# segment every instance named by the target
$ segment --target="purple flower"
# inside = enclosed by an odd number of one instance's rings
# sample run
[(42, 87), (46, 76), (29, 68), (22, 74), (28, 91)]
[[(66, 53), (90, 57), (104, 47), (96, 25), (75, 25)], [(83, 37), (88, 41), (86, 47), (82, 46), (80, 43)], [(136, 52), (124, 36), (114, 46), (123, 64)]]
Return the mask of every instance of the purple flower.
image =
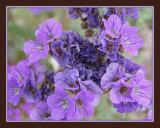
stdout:
[(144, 73), (142, 70), (139, 70), (136, 75), (131, 82), (133, 87), (131, 94), (134, 100), (138, 102), (138, 104), (140, 104), (144, 106), (146, 106), (151, 102), (152, 94), (151, 96), (152, 88), (152, 82), (148, 80), (145, 80)]
[(60, 37), (62, 42), (65, 43), (63, 44), (68, 46), (70, 43), (71, 42), (74, 40), (72, 36), (71, 37), (70, 32), (64, 31), (63, 31)]
[(59, 72), (55, 75), (54, 79), (55, 83), (55, 87), (61, 86), (66, 89), (69, 90), (73, 90), (71, 91), (78, 90), (79, 88), (79, 83), (78, 81), (79, 73), (77, 69), (70, 69), (72, 70), (68, 70), (64, 72)]
[(133, 19), (137, 19), (139, 15), (138, 12), (139, 12), (139, 8), (135, 8), (131, 7), (133, 8), (129, 7), (127, 8), (125, 8), (124, 11), (124, 15)]
[(98, 50), (108, 53), (107, 57), (112, 60), (116, 60), (117, 59), (117, 55), (116, 54), (119, 46), (119, 42), (117, 40), (116, 42), (110, 41), (105, 38), (104, 37), (101, 41), (102, 46), (99, 47)]
[(39, 62), (35, 62), (37, 63), (31, 64), (29, 65), (30, 73), (30, 77), (35, 83), (36, 84), (40, 83), (45, 77), (45, 74), (44, 74), (46, 70), (46, 67), (40, 64), (42, 63)]
[(51, 109), (51, 113), (52, 117), (56, 120), (60, 120), (65, 118), (69, 120), (73, 110), (73, 104), (70, 98), (70, 95), (67, 94), (62, 87), (56, 87), (55, 90), (54, 94), (50, 95), (47, 99), (47, 103), (48, 105)]
[(61, 41), (65, 44), (62, 46), (66, 47), (66, 50), (70, 53), (69, 55), (70, 61), (69, 59), (70, 63), (69, 63), (70, 65), (73, 64), (75, 59), (74, 58), (75, 54), (79, 52), (80, 52), (80, 50), (79, 43), (83, 42), (83, 38), (78, 34), (80, 33), (73, 31), (69, 31), (71, 32), (63, 32), (61, 35)]
[(51, 7), (33, 7), (29, 8), (30, 11), (36, 15), (40, 14), (42, 11), (47, 10), (53, 10), (55, 8)]
[(83, 64), (81, 63), (80, 63), (76, 65), (76, 67), (78, 70), (80, 75), (80, 79), (84, 80), (89, 79), (90, 79), (90, 78), (92, 75), (92, 71), (85, 68)]
[(8, 117), (8, 121), (17, 121), (21, 120), (21, 112), (18, 108), (12, 109), (14, 108), (8, 108), (8, 113), (7, 111)]
[(105, 67), (106, 67), (111, 63), (117, 63), (124, 67), (124, 62), (126, 58), (125, 57), (121, 55), (117, 52), (117, 60), (111, 60), (107, 58), (106, 62), (105, 63)]
[(18, 86), (18, 80), (16, 78), (12, 77), (9, 81), (8, 79), (8, 89), (7, 87), (8, 91), (8, 102), (13, 103), (14, 106), (16, 106), (19, 102), (20, 97), (23, 97), (23, 93), (21, 87)]
[(28, 80), (25, 84), (23, 88), (23, 92), (26, 97), (27, 101), (32, 101), (30, 102), (35, 101), (36, 101), (40, 99), (41, 99), (41, 95), (39, 90), (37, 88), (34, 82), (32, 81), (34, 80)]
[(8, 74), (8, 79), (12, 78), (10, 77), (15, 77), (15, 79), (19, 80), (17, 82), (19, 83), (17, 83), (20, 88), (25, 82), (28, 78), (29, 76), (29, 69), (27, 65), (27, 60), (23, 60), (19, 62), (16, 66), (11, 66), (13, 67), (8, 69), (10, 70)]
[(112, 63), (108, 65), (106, 73), (102, 76), (101, 81), (101, 87), (104, 89), (110, 88), (114, 86), (117, 86), (120, 82), (121, 84), (121, 80), (125, 80), (128, 78), (123, 77), (122, 74), (122, 70), (121, 66), (117, 63)]
[(41, 99), (42, 101), (46, 101), (48, 96), (52, 94), (53, 93), (51, 85), (49, 82), (50, 81), (47, 81), (43, 82), (40, 89), (39, 90), (41, 94)]
[(87, 15), (88, 13), (87, 19), (89, 22), (89, 26), (91, 29), (94, 28), (100, 27), (100, 19), (99, 12), (97, 8), (90, 8), (89, 7), (88, 11)]
[(36, 107), (36, 103), (32, 102), (27, 102), (23, 104), (22, 109), (22, 110), (26, 112), (26, 113), (29, 118), (30, 114), (31, 110), (32, 110)]
[(96, 57), (98, 56), (98, 52), (100, 51), (97, 50), (97, 46), (96, 48), (87, 38), (86, 40), (79, 43), (79, 47), (80, 49), (78, 52), (77, 50), (74, 57), (76, 60), (74, 61), (78, 62), (79, 61), (85, 63), (84, 61), (86, 61), (86, 63), (92, 62), (90, 63), (92, 63), (96, 61)]
[(63, 67), (67, 66), (69, 62), (69, 54), (65, 48), (62, 46), (64, 45), (63, 42), (59, 41), (54, 41), (53, 43), (52, 41), (51, 48), (51, 49), (53, 53), (53, 58)]
[(55, 75), (53, 71), (52, 70), (48, 70), (45, 72), (45, 76), (47, 80), (48, 78), (53, 84), (54, 82), (54, 75)]
[(122, 36), (121, 37), (121, 41), (122, 45), (126, 51), (127, 51), (131, 54), (135, 56), (139, 55), (138, 54), (138, 49), (142, 48), (143, 47), (143, 43), (144, 43), (142, 38), (137, 36), (138, 32), (138, 28), (133, 26), (131, 27), (127, 25), (123, 25), (121, 31)]
[(82, 13), (86, 13), (88, 10), (88, 8), (68, 8), (69, 10), (69, 18), (77, 19), (78, 18), (82, 16)]
[(44, 34), (41, 32), (39, 32), (37, 37), (36, 41), (30, 40), (26, 41), (24, 45), (24, 51), (25, 53), (30, 55), (29, 58), (29, 63), (37, 62), (40, 58), (41, 58), (45, 59), (48, 55), (49, 49), (49, 44), (48, 46), (47, 41)]
[(79, 33), (73, 30), (69, 32), (69, 35), (72, 36), (71, 40), (73, 38), (75, 42), (76, 42), (80, 43), (83, 42), (83, 38), (81, 37)]
[(93, 116), (94, 112), (94, 94), (89, 91), (85, 90), (80, 92), (74, 97), (72, 98), (74, 99), (72, 99), (74, 103), (74, 110), (71, 116), (71, 120), (80, 120), (84, 117), (87, 118), (91, 118)]
[(122, 102), (134, 102), (134, 101), (131, 95), (132, 89), (133, 89), (132, 86), (125, 82), (123, 81), (125, 80), (121, 80), (116, 86), (113, 86), (110, 92), (110, 99), (112, 102), (113, 103), (118, 104)]
[(94, 106), (97, 106), (99, 104), (101, 96), (103, 95), (103, 93), (102, 89), (97, 86), (95, 82), (94, 84), (94, 82), (90, 80), (82, 81), (79, 79), (80, 87), (81, 85), (81, 90), (87, 90), (93, 93), (95, 97), (94, 100), (94, 104), (93, 102)]
[(36, 108), (34, 109), (30, 112), (30, 116), (31, 120), (42, 120), (40, 121), (44, 120), (49, 121), (54, 120), (51, 115), (51, 111), (46, 102), (42, 103), (38, 103)]
[(129, 77), (133, 77), (140, 68), (142, 68), (142, 66), (140, 66), (140, 65), (135, 63), (129, 59), (125, 59), (124, 64), (124, 72), (125, 74), (124, 75), (129, 78)]
[(135, 111), (138, 107), (140, 105), (136, 102), (122, 102), (118, 104), (114, 104), (113, 102), (113, 107), (116, 108), (117, 108), (117, 112), (122, 113), (126, 113)]
[(36, 37), (37, 38), (41, 38), (41, 36), (44, 36), (44, 38), (46, 41), (46, 43), (52, 42), (53, 40), (59, 37), (60, 37), (60, 36), (62, 33), (62, 27), (61, 23), (57, 23), (54, 19), (47, 19), (44, 23), (44, 24), (41, 23), (35, 33)]
[(107, 20), (112, 14), (114, 14), (118, 15), (118, 12), (116, 8), (109, 8), (103, 13), (103, 17)]
[(105, 30), (107, 34), (113, 38), (117, 38), (116, 39), (120, 38), (120, 31), (122, 26), (121, 21), (121, 20), (117, 15), (113, 14), (107, 19), (109, 20), (105, 20), (103, 17), (102, 21), (104, 22), (104, 27), (105, 25), (106, 30)]
[[(99, 44), (99, 39), (102, 32), (102, 30), (98, 32), (97, 31), (96, 35), (92, 37), (91, 42), (94, 46), (100, 45)], [(104, 30), (104, 36), (106, 36), (106, 32)]]

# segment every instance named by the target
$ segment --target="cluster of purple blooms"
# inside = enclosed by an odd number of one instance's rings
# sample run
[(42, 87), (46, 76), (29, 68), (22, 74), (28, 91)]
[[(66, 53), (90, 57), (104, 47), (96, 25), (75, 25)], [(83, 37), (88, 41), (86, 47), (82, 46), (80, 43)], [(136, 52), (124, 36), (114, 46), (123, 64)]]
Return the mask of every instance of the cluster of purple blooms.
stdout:
[[(94, 107), (98, 105), (103, 94), (107, 92), (110, 93), (110, 99), (115, 109), (120, 113), (126, 113), (135, 111), (141, 106), (147, 106), (150, 104), (152, 97), (152, 82), (145, 79), (145, 71), (142, 65), (137, 64), (128, 58), (121, 55), (125, 51), (134, 56), (138, 56), (138, 50), (143, 47), (144, 43), (142, 38), (138, 36), (138, 28), (134, 26), (129, 26), (126, 19), (128, 17), (135, 19), (138, 17), (138, 8), (108, 8), (101, 17), (98, 8), (69, 8), (69, 17), (74, 19), (81, 18), (82, 20), (82, 27), (91, 31), (94, 27), (100, 31), (95, 35), (91, 35), (90, 38), (85, 39), (80, 36), (79, 33), (73, 30), (68, 32), (62, 30), (62, 25), (53, 19), (47, 19), (43, 24), (42, 22), (35, 31), (36, 40), (29, 40), (25, 42), (23, 50), (29, 56), (16, 65), (8, 66), (8, 102), (16, 106), (18, 105), (20, 98), (26, 99), (26, 102), (22, 109), (26, 111), (31, 120), (46, 120), (50, 121), (61, 120), (81, 120), (84, 118), (91, 118), (94, 114)], [(62, 68), (56, 72), (49, 70), (43, 65), (42, 66), (39, 60), (44, 59), (50, 54)], [(29, 106), (34, 103), (35, 108), (25, 107), (25, 106)], [(10, 113), (13, 111), (9, 111), (8, 114), (11, 120)], [(18, 108), (15, 112), (19, 114)]]

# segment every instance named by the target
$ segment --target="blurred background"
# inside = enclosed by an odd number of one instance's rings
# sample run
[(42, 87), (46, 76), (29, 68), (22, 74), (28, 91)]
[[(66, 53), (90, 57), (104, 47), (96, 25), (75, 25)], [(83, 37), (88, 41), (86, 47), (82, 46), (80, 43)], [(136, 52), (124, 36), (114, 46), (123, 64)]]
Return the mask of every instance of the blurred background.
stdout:
[[(41, 8), (37, 9), (33, 8), (24, 8), (10, 7), (7, 9), (8, 13), (8, 25), (7, 23), (8, 29), (8, 33), (7, 50), (8, 65), (15, 65), (21, 60), (26, 58), (26, 56), (22, 49), (25, 42), (25, 41), (30, 39), (35, 40), (35, 36), (34, 34), (35, 30), (39, 25), (39, 24), (44, 22), (46, 19), (51, 18), (55, 19), (57, 22), (61, 22), (63, 29), (63, 31), (69, 31), (74, 30), (78, 32), (79, 32), (79, 34), (85, 38), (85, 32), (81, 27), (81, 22), (80, 18), (76, 19), (69, 19), (68, 14), (68, 10), (69, 9), (52, 7), (48, 8)], [(139, 16), (136, 20), (128, 18), (129, 24), (132, 26), (137, 26), (139, 29), (139, 36), (141, 36), (144, 40), (144, 47), (139, 50), (139, 55), (135, 57), (128, 54), (129, 53), (124, 53), (123, 55), (130, 58), (136, 62), (144, 66), (147, 74), (146, 75), (146, 79), (153, 81), (152, 80), (152, 42), (152, 12), (152, 8), (140, 8), (139, 11)], [(83, 119), (86, 120), (138, 120), (142, 120), (142, 119), (147, 117), (148, 109), (145, 109), (145, 111), (141, 111), (137, 110), (137, 112), (123, 114), (123, 119), (121, 118), (121, 114), (117, 112), (115, 108), (112, 105), (109, 98), (109, 94), (106, 94), (102, 96), (100, 104), (96, 107), (95, 108), (95, 113), (93, 117), (89, 119)], [(17, 107), (13, 107), (10, 103), (9, 105), (11, 108), (16, 110), (17, 108), (21, 111), (18, 111), (19, 115), (21, 116), (21, 120), (25, 121), (26, 120), (30, 120), (28, 116), (27, 117), (26, 109), (24, 109), (25, 105), (23, 100), (20, 100), (20, 102)], [(49, 56), (44, 60), (40, 60), (42, 64), (43, 65), (44, 65), (49, 69), (54, 70), (55, 68), (55, 64), (53, 59)], [(102, 13), (108, 8), (99, 8), (100, 14), (104, 14)], [(28, 105), (33, 109), (34, 107), (34, 103), (33, 105)]]

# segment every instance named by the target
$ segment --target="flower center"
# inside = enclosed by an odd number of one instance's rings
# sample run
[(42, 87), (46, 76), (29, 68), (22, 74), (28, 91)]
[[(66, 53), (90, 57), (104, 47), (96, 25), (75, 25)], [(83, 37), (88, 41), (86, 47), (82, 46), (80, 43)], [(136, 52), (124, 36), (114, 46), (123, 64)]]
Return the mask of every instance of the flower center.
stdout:
[(33, 86), (29, 86), (27, 87), (28, 91), (32, 91), (33, 90)]
[(113, 15), (114, 14), (116, 13), (115, 9), (111, 9), (110, 11)]
[(34, 86), (29, 86), (27, 87), (28, 91), (27, 90), (28, 94), (30, 91), (32, 94), (32, 96), (36, 94), (36, 92), (33, 87)]
[(113, 82), (117, 82), (120, 78), (119, 77), (115, 77), (113, 80)]
[(79, 83), (79, 81), (77, 80), (74, 82), (79, 86), (80, 86)]
[(64, 55), (64, 54), (60, 47), (61, 46), (56, 46), (55, 52), (56, 51), (62, 58)]
[(91, 14), (91, 15), (95, 16), (96, 15), (98, 11), (96, 9), (92, 9)]
[(106, 37), (106, 38), (110, 40), (114, 40), (115, 42), (116, 38), (112, 37), (107, 34)]
[(72, 81), (67, 81), (68, 85), (72, 88), (76, 87), (75, 86)]
[(117, 8), (117, 10), (121, 16), (122, 13), (122, 9), (121, 8)]
[(129, 9), (129, 8), (125, 8), (127, 14), (128, 13), (130, 12)]
[(128, 69), (124, 72), (127, 73), (134, 75), (136, 72), (136, 70), (130, 70)]
[(83, 106), (83, 103), (81, 99), (76, 99), (76, 103), (81, 106)]
[(106, 46), (107, 51), (111, 52), (112, 54), (112, 50), (114, 49), (113, 43), (112, 45), (112, 42), (109, 42)]
[(19, 94), (19, 88), (15, 87), (14, 90), (16, 94)]
[(114, 30), (112, 30), (113, 33), (117, 35), (118, 35), (118, 32)]
[(48, 39), (51, 39), (55, 36), (51, 33), (49, 33), (49, 35)]
[(74, 10), (74, 14), (78, 16), (83, 12), (77, 8), (75, 9)]
[(37, 48), (41, 51), (44, 49), (44, 44), (42, 42), (40, 45), (39, 44)]
[(119, 92), (124, 95), (126, 95), (127, 92), (128, 94), (129, 90), (126, 86), (123, 86), (121, 87)]
[(63, 109), (64, 108), (68, 107), (69, 103), (68, 99), (67, 101), (66, 98), (64, 98), (61, 102), (62, 104)]
[(51, 114), (44, 112), (43, 114), (42, 112), (42, 117), (45, 118), (47, 118), (51, 116)]

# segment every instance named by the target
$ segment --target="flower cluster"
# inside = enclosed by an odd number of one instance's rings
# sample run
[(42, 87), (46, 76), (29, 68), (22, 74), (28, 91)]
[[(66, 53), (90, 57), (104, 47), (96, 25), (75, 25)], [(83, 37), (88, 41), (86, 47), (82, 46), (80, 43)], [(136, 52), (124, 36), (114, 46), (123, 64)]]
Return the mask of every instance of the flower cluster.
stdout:
[[(150, 104), (152, 97), (152, 82), (145, 79), (145, 70), (143, 66), (134, 62), (130, 59), (123, 56), (124, 51), (134, 56), (138, 56), (138, 50), (143, 47), (144, 43), (142, 38), (138, 36), (138, 28), (134, 26), (129, 26), (126, 18), (129, 17), (135, 20), (138, 16), (138, 8), (108, 8), (101, 16), (99, 12), (99, 8), (69, 8), (69, 17), (74, 19), (81, 18), (82, 22), (81, 28), (86, 30), (86, 35), (87, 39), (85, 39), (77, 32), (73, 30), (68, 32), (62, 30), (62, 25), (53, 19), (47, 19), (44, 23), (40, 23), (38, 28), (35, 31), (36, 40), (29, 40), (25, 42), (23, 50), (29, 56), (16, 65), (8, 66), (8, 102), (12, 103), (15, 107), (18, 105), (20, 98), (24, 98), (27, 106), (34, 104), (35, 108), (26, 108), (24, 105), (23, 109), (29, 115), (31, 120), (45, 120), (49, 121), (62, 120), (81, 120), (84, 118), (91, 118), (94, 114), (94, 107), (100, 104), (101, 96), (106, 93), (110, 93), (110, 100), (112, 103), (114, 108), (120, 113), (126, 113), (136, 111), (137, 108), (141, 107), (145, 107)], [(52, 56), (61, 68), (55, 72), (48, 70), (45, 66), (40, 64), (40, 58), (45, 59), (48, 55)], [(98, 31), (95, 35), (93, 35), (95, 27)], [(10, 111), (9, 113), (9, 117), (11, 120)], [(15, 112), (20, 113), (17, 109)]]

